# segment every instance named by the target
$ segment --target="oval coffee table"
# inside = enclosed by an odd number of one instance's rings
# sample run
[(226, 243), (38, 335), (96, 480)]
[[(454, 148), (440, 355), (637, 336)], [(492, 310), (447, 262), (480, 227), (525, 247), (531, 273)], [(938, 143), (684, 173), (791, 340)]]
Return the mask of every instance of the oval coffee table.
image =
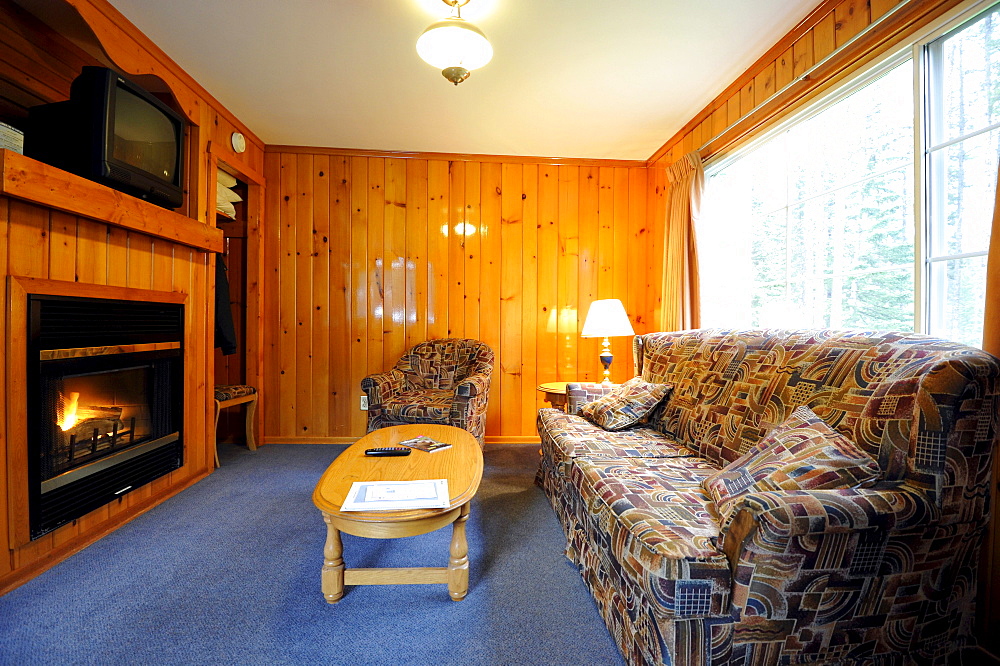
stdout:
[[(478, 489), (483, 470), (482, 450), (474, 437), (465, 430), (449, 426), (420, 424), (388, 427), (371, 432), (341, 453), (322, 475), (313, 493), (313, 501), (328, 525), (321, 579), (322, 593), (330, 604), (342, 599), (345, 585), (440, 583), (448, 585), (450, 597), (456, 601), (463, 599), (468, 591), (468, 551), (465, 528), (469, 513), (469, 504)], [(421, 535), (441, 528), (449, 524), (454, 525), (448, 567), (394, 568), (345, 568), (341, 532), (368, 538), (394, 538)], [(354, 481), (409, 481), (447, 478), (450, 501), (448, 508), (396, 511), (344, 512), (340, 509)], [(407, 457), (369, 457), (364, 455), (365, 449), (394, 446), (400, 441), (421, 435), (452, 444), (450, 448), (428, 453), (416, 449)]]

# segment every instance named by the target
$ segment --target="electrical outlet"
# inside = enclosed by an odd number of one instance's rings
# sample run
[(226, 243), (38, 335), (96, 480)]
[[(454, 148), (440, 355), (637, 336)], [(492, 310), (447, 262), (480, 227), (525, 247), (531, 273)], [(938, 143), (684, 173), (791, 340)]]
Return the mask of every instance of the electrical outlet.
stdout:
[(368, 396), (363, 394), (360, 398), (360, 408), (363, 412), (368, 410)]

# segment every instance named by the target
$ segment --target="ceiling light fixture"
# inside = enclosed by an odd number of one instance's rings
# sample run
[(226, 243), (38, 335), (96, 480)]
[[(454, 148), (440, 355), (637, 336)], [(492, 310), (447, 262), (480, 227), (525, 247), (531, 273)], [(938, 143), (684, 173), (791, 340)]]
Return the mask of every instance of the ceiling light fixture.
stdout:
[(441, 0), (452, 8), (452, 16), (432, 24), (419, 37), (416, 44), (417, 51), (421, 58), (431, 65), (442, 70), (442, 76), (457, 85), (469, 77), (470, 71), (481, 67), (489, 63), (493, 55), (493, 49), (483, 32), (475, 25), (464, 20), (459, 13), (461, 8), (471, 0)]

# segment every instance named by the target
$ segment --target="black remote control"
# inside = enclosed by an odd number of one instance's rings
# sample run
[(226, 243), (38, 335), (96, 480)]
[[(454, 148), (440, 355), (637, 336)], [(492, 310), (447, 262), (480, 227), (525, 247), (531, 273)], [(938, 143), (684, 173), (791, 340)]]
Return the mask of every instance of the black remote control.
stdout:
[(374, 448), (366, 449), (365, 454), (367, 456), (405, 456), (411, 454), (411, 449), (404, 447), (381, 447), (379, 448)]

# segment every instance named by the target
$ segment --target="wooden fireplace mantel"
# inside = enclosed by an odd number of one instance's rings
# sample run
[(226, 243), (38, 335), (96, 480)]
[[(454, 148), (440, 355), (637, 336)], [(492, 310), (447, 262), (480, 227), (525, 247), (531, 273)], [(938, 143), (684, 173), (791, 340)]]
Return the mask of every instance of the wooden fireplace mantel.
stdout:
[(9, 150), (0, 150), (0, 194), (5, 195), (110, 224), (205, 251), (222, 252), (224, 248), (223, 232), (193, 219), (147, 202)]

